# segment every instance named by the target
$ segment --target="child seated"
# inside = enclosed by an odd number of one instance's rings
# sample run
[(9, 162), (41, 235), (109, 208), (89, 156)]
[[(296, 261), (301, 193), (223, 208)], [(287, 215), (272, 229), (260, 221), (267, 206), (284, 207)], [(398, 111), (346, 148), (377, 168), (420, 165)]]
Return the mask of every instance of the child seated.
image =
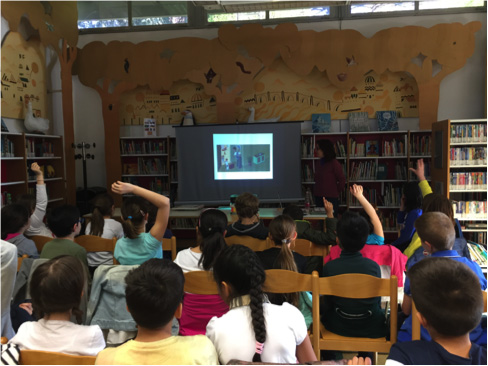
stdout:
[(350, 188), (351, 193), (358, 201), (363, 208), (360, 212), (360, 215), (365, 218), (367, 222), (369, 227), (369, 231), (368, 236), (366, 240), (366, 244), (379, 245), (384, 245), (384, 234), (382, 224), (374, 208), (368, 200), (364, 197), (363, 192), (363, 186), (354, 184)]
[[(331, 296), (324, 296), (325, 300), (321, 312), (321, 320), (327, 330), (346, 337), (360, 337), (379, 338), (385, 336), (387, 330), (384, 313), (380, 306), (380, 297), (365, 299), (350, 299)], [(365, 274), (381, 278), (380, 266), (375, 262), (361, 255), (360, 250), (364, 247), (369, 231), (368, 222), (357, 213), (346, 211), (338, 222), (337, 229), (337, 242), (342, 250), (340, 257), (325, 264), (323, 271), (323, 277), (352, 273)]]
[(427, 329), (432, 339), (393, 344), (385, 365), (462, 365), (487, 365), (486, 347), (482, 347), (470, 341), (470, 333), (480, 322), (483, 309), (483, 297), (481, 291), (479, 278), (466, 264), (448, 258), (432, 257), (421, 261), (411, 268), (408, 273), (412, 296), (418, 311), (417, 316), (422, 326)]
[(48, 226), (55, 236), (55, 238), (44, 245), (40, 257), (50, 259), (54, 258), (60, 255), (70, 255), (79, 259), (85, 266), (88, 269), (86, 249), (74, 242), (74, 239), (80, 232), (83, 220), (80, 216), (80, 212), (77, 207), (69, 205), (63, 205), (52, 210), (52, 211), (48, 216)]
[(202, 335), (188, 336), (172, 336), (171, 331), (173, 316), (178, 318), (181, 314), (183, 293), (184, 278), (182, 270), (174, 263), (165, 259), (150, 259), (137, 268), (130, 271), (125, 278), (127, 307), (138, 326), (138, 332), (136, 338), (128, 341), (119, 347), (106, 349), (98, 354), (96, 364), (116, 365), (120, 364), (129, 365), (157, 364), (164, 365), (217, 365), (218, 361), (215, 349), (209, 339)]
[[(446, 215), (440, 212), (426, 212), (415, 221), (415, 227), (421, 241), (421, 244), (426, 254), (432, 257), (446, 257), (451, 260), (463, 263), (471, 269), (478, 278), (481, 288), (486, 291), (487, 286), (487, 282), (481, 268), (474, 262), (467, 258), (460, 256), (453, 248), (455, 237), (455, 231), (450, 218)], [(404, 288), (404, 296), (402, 306), (402, 310), (404, 314), (409, 316), (403, 324), (398, 334), (398, 342), (410, 341), (412, 337), (411, 326), (411, 307), (412, 301), (411, 296), (410, 281), (407, 276)], [(471, 341), (480, 344), (486, 345), (486, 327), (483, 331), (481, 324), (472, 330), (470, 334)], [(421, 339), (426, 340), (431, 339), (425, 328), (421, 328)], [(416, 263), (421, 263), (425, 258), (417, 262), (411, 263), (411, 267), (409, 267), (407, 273), (417, 265)]]
[(66, 353), (66, 354), (95, 356), (106, 346), (101, 329), (98, 325), (91, 326), (79, 325), (70, 322), (71, 315), (76, 316), (77, 322), (81, 324), (81, 317), (82, 313), (79, 308), (84, 286), (84, 272), (80, 260), (72, 256), (59, 256), (38, 266), (32, 276), (30, 283), (33, 310), (39, 319), (37, 322), (26, 322), (21, 325), (16, 335), (9, 342), (16, 344), (21, 349), (36, 350)]
[(30, 225), (29, 212), (27, 208), (21, 204), (15, 203), (6, 206), (1, 209), (1, 239), (9, 242), (13, 244), (17, 247), (18, 256), (22, 256), (26, 254), (31, 257), (38, 258), (39, 254), (34, 242), (24, 236), (24, 233)]
[(255, 252), (246, 247), (236, 244), (225, 248), (218, 257), (214, 265), (213, 273), (223, 300), (229, 304), (230, 311), (219, 318), (215, 317), (211, 319), (207, 326), (207, 335), (213, 342), (217, 350), (220, 362), (225, 365), (232, 359), (237, 359), (243, 361), (285, 363), (303, 363), (316, 360), (303, 316), (298, 309), (287, 303), (280, 306), (271, 304), (267, 302), (262, 290), (266, 275), (264, 270)]
[(268, 237), (268, 230), (264, 225), (264, 224), (259, 218), (259, 201), (257, 197), (251, 193), (245, 192), (238, 196), (235, 203), (236, 212), (238, 216), (238, 220), (227, 227), (227, 231), (226, 238), (234, 235), (243, 236), (249, 236), (264, 240)]
[[(123, 219), (123, 225), (125, 237), (118, 240), (114, 252), (114, 256), (122, 265), (132, 265), (141, 264), (147, 260), (153, 258), (162, 258), (163, 253), (162, 248), (162, 240), (168, 223), (170, 208), (170, 202), (168, 198), (164, 196), (138, 186), (119, 181), (112, 184), (112, 191), (119, 194), (133, 194), (137, 196), (128, 198), (123, 201), (121, 212)], [(145, 228), (149, 214), (144, 200), (148, 201), (157, 207), (156, 221), (148, 233), (145, 232)]]
[(52, 237), (52, 232), (48, 229), (44, 223), (48, 201), (45, 182), (44, 181), (44, 176), (43, 172), (37, 163), (35, 161), (31, 166), (31, 170), (36, 174), (36, 195), (28, 194), (22, 195), (16, 202), (22, 204), (30, 211), (30, 227), (25, 231), (25, 235), (32, 236), (36, 235)]
[[(90, 221), (87, 225), (85, 231), (87, 235), (93, 235), (108, 239), (112, 239), (116, 236), (118, 240), (124, 236), (122, 224), (112, 218), (114, 210), (114, 200), (109, 194), (105, 193), (96, 196), (93, 200), (94, 208)], [(91, 252), (87, 254), (88, 264), (92, 273), (99, 265), (106, 264), (110, 265), (113, 264), (113, 256), (111, 252)]]

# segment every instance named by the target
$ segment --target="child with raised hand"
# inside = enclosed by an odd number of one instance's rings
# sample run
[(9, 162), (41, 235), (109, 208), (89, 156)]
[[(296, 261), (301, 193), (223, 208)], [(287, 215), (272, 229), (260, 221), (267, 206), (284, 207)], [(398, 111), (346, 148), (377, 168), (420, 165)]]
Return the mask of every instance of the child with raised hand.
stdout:
[(374, 208), (368, 200), (364, 197), (363, 192), (363, 186), (354, 184), (350, 188), (351, 193), (358, 201), (364, 210), (359, 213), (367, 220), (369, 227), (369, 234), (366, 241), (366, 244), (383, 245), (384, 243), (384, 234), (382, 224)]
[(20, 257), (26, 254), (31, 257), (38, 258), (39, 254), (34, 242), (24, 236), (24, 234), (30, 224), (29, 213), (28, 209), (23, 205), (18, 203), (15, 203), (5, 206), (1, 210), (1, 239), (9, 242), (13, 244), (17, 247), (18, 256)]
[[(206, 209), (200, 215), (196, 230), (197, 234), (198, 246), (179, 251), (174, 262), (182, 269), (184, 273), (192, 271), (210, 271), (217, 257), (223, 249), (227, 247), (226, 243), (224, 239), (228, 220), (226, 215), (221, 211), (217, 209)], [(213, 316), (220, 316), (224, 314), (228, 311), (228, 306), (222, 300), (219, 295), (202, 295), (186, 293), (183, 299), (183, 309), (179, 322), (180, 328), (179, 333), (182, 335), (188, 335), (205, 334), (207, 324)], [(205, 311), (201, 311), (204, 307)]]
[[(132, 184), (118, 181), (112, 184), (112, 192), (119, 194), (133, 194), (140, 197), (132, 197), (124, 200), (121, 211), (123, 219), (123, 225), (125, 237), (118, 240), (114, 252), (114, 256), (122, 265), (132, 265), (141, 264), (147, 260), (153, 258), (162, 258), (162, 240), (168, 223), (170, 208), (170, 202), (168, 198), (164, 196)], [(145, 226), (148, 219), (148, 211), (141, 199), (142, 198), (157, 206), (156, 220), (149, 233), (145, 233)]]
[[(104, 193), (96, 196), (93, 200), (94, 209), (90, 221), (87, 225), (85, 230), (86, 234), (97, 236), (107, 239), (112, 239), (116, 236), (118, 240), (124, 236), (124, 232), (121, 223), (111, 218), (114, 211), (114, 200), (109, 194)], [(113, 264), (113, 255), (109, 252), (87, 252), (87, 258), (90, 271), (94, 271), (99, 265), (106, 264)]]
[(415, 232), (414, 223), (416, 219), (422, 215), (422, 194), (417, 182), (409, 182), (405, 184), (402, 195), (400, 209), (397, 215), (397, 224), (401, 225), (400, 236), (391, 244), (403, 252), (409, 244)]
[(137, 324), (138, 332), (135, 339), (127, 341), (121, 346), (108, 348), (100, 352), (96, 360), (96, 364), (121, 365), (214, 365), (218, 364), (217, 354), (215, 348), (208, 338), (202, 335), (188, 336), (172, 336), (171, 330), (173, 317), (178, 318), (181, 314), (183, 294), (184, 278), (183, 272), (175, 263), (165, 259), (150, 259), (137, 268), (130, 270), (125, 279), (127, 308)]
[(226, 365), (232, 358), (244, 361), (284, 363), (303, 363), (316, 360), (303, 316), (298, 309), (287, 303), (280, 306), (268, 303), (262, 289), (266, 275), (264, 269), (255, 252), (246, 247), (236, 244), (228, 247), (223, 250), (214, 264), (213, 274), (223, 300), (228, 303), (230, 308), (229, 312), (219, 318), (213, 317), (207, 326), (207, 335), (216, 347), (220, 362)]
[(69, 320), (73, 314), (80, 324), (82, 312), (79, 308), (84, 286), (84, 272), (80, 260), (72, 256), (59, 256), (39, 265), (33, 273), (30, 283), (33, 310), (39, 319), (37, 322), (26, 322), (21, 325), (16, 335), (9, 342), (18, 345), (20, 349), (36, 350), (66, 353), (66, 354), (94, 356), (106, 346), (101, 329), (98, 325), (89, 326), (74, 324)]
[(48, 198), (45, 185), (43, 172), (37, 162), (31, 164), (31, 170), (36, 174), (36, 195), (29, 194), (25, 194), (19, 197), (17, 203), (23, 204), (30, 211), (30, 225), (25, 232), (25, 235), (32, 236), (36, 235), (52, 237), (52, 233), (46, 226), (44, 222), (44, 218), (46, 214), (46, 210), (48, 202)]
[(417, 316), (422, 326), (427, 329), (432, 339), (393, 344), (385, 365), (446, 365), (450, 364), (455, 365), (467, 364), (478, 365), (487, 365), (487, 359), (486, 346), (480, 346), (470, 341), (470, 332), (479, 325), (482, 318), (483, 306), (483, 298), (478, 277), (469, 267), (462, 263), (448, 258), (437, 258), (433, 257), (424, 259), (411, 268), (407, 274), (411, 287), (411, 293), (417, 309)]

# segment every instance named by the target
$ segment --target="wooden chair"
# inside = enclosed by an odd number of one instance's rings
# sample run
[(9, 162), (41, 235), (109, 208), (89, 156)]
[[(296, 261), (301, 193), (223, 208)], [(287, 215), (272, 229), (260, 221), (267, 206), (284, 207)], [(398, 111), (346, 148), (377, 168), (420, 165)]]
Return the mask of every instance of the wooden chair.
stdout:
[(22, 257), (18, 257), (18, 261), (17, 272), (20, 270), (22, 263), (22, 262), (24, 259), (30, 257), (26, 254), (25, 253)]
[(53, 240), (55, 238), (51, 237), (37, 235), (33, 235), (35, 236), (28, 237), (32, 240), (33, 240), (40, 255), (40, 252), (41, 254), (43, 248), (46, 243)]
[(313, 283), (312, 279), (315, 275), (318, 280), (318, 272), (315, 271), (311, 274), (303, 274), (287, 270), (279, 269), (273, 269), (269, 270), (266, 270), (266, 279), (263, 288), (263, 292), (276, 293), (289, 293), (307, 291), (313, 292)]
[(171, 257), (173, 261), (174, 261), (176, 257), (177, 251), (176, 237), (174, 236), (170, 237), (172, 238), (163, 238), (162, 243), (163, 252), (164, 251), (171, 251)]
[[(412, 299), (412, 314), (411, 312), (412, 320), (412, 341), (415, 340), (420, 340), (421, 338), (421, 327), (420, 322), (416, 314), (417, 314), (417, 310), (415, 304)], [(483, 312), (487, 313), (487, 292), (482, 290), (483, 299), (484, 303), (484, 307)]]
[[(98, 236), (88, 235), (82, 235), (75, 238), (74, 241), (81, 246), (88, 252), (111, 252), (113, 257), (115, 246), (117, 239), (116, 237), (109, 239), (102, 238)], [(117, 264), (114, 257), (113, 263)]]
[(329, 246), (318, 245), (308, 240), (304, 239), (297, 239), (292, 243), (291, 248), (292, 250), (306, 257), (313, 256), (317, 256), (324, 257), (328, 255), (329, 251)]
[(31, 350), (20, 350), (20, 365), (95, 365), (96, 356), (86, 356), (72, 355), (54, 352), (41, 351)]
[(211, 271), (191, 271), (184, 274), (185, 278), (184, 291), (189, 293), (203, 295), (218, 295), (219, 291), (218, 287), (214, 279)]
[[(398, 294), (397, 289), (398, 284), (396, 275), (388, 279), (383, 279), (372, 276), (361, 274), (344, 274), (330, 277), (325, 277), (318, 279), (314, 279), (313, 304), (313, 328), (312, 343), (315, 350), (336, 350), (357, 352), (358, 351), (388, 353), (391, 347), (397, 341), (397, 317), (398, 303), (397, 298)], [(390, 341), (385, 338), (370, 338), (346, 337), (335, 334), (325, 329), (320, 319), (319, 300), (319, 295), (330, 295), (347, 298), (361, 299), (382, 296), (386, 296), (390, 297), (391, 310), (390, 317)]]
[(248, 236), (244, 236), (232, 235), (234, 236), (226, 237), (225, 240), (227, 244), (227, 245), (240, 244), (245, 246), (253, 250), (254, 251), (262, 251), (267, 249), (271, 246), (270, 245), (267, 239), (263, 240)]

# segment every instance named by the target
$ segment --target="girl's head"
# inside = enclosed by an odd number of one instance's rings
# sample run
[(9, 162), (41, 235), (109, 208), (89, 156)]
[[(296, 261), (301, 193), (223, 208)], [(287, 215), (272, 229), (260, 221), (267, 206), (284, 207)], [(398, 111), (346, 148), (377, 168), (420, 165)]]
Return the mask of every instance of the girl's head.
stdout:
[(325, 139), (321, 140), (317, 140), (316, 143), (317, 153), (320, 158), (324, 158), (326, 162), (336, 158), (336, 156), (333, 143), (329, 140), (328, 139)]
[(18, 203), (14, 203), (6, 206), (1, 209), (1, 238), (5, 240), (6, 237), (10, 234), (22, 233), (28, 227), (30, 214), (29, 210), (23, 205)]
[(452, 223), (455, 228), (455, 223), (453, 210), (452, 205), (449, 199), (441, 194), (436, 193), (432, 193), (427, 195), (423, 198), (422, 209), (423, 213), (434, 212), (441, 212), (448, 216)]
[(91, 229), (89, 234), (97, 236), (101, 236), (103, 232), (104, 222), (104, 217), (108, 216), (112, 216), (113, 211), (114, 207), (114, 200), (109, 194), (105, 193), (96, 196), (93, 200), (94, 209), (92, 214), (91, 221)]
[[(263, 295), (262, 287), (265, 281), (265, 271), (260, 261), (255, 252), (244, 246), (236, 244), (226, 247), (217, 258), (214, 264), (213, 271), (214, 277), (226, 302), (230, 303), (232, 299), (246, 295), (250, 295), (250, 304), (252, 323), (258, 350), (266, 340), (266, 328), (263, 311), (264, 293)], [(256, 352), (252, 361), (257, 362), (261, 361), (260, 353)]]
[(20, 196), (19, 196), (16, 202), (16, 203), (24, 205), (28, 210), (31, 216), (34, 213), (36, 205), (36, 196), (32, 194), (24, 194)]
[(403, 192), (405, 199), (405, 208), (407, 212), (416, 209), (420, 209), (422, 206), (422, 194), (417, 182), (409, 182), (405, 184)]
[(128, 198), (123, 201), (121, 210), (123, 221), (122, 223), (124, 231), (125, 236), (131, 239), (137, 238), (141, 233), (145, 232), (145, 226), (148, 215), (147, 214), (148, 212), (147, 201), (140, 197), (135, 196)]
[(44, 263), (35, 269), (30, 282), (30, 289), (34, 311), (39, 318), (47, 316), (54, 313), (65, 313), (69, 311), (76, 316), (77, 322), (81, 324), (82, 312), (79, 307), (83, 291), (84, 281), (84, 270), (82, 264), (77, 257), (67, 256), (59, 256)]
[(200, 249), (202, 251), (202, 255), (199, 261), (199, 265), (203, 267), (204, 270), (210, 270), (220, 252), (227, 246), (224, 237), (227, 225), (227, 216), (221, 211), (217, 209), (208, 209), (201, 213), (198, 224), (198, 233)]

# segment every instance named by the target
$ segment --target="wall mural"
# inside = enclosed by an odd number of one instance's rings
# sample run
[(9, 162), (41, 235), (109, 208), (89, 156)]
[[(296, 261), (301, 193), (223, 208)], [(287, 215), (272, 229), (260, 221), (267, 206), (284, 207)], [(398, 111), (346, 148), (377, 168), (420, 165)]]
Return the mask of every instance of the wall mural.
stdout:
[(20, 119), (24, 119), (25, 106), (29, 99), (32, 103), (33, 113), (38, 117), (47, 118), (46, 113), (45, 56), (44, 47), (38, 39), (32, 39), (25, 41), (19, 33), (14, 32), (10, 32), (6, 37), (1, 49), (1, 115), (4, 117)]

